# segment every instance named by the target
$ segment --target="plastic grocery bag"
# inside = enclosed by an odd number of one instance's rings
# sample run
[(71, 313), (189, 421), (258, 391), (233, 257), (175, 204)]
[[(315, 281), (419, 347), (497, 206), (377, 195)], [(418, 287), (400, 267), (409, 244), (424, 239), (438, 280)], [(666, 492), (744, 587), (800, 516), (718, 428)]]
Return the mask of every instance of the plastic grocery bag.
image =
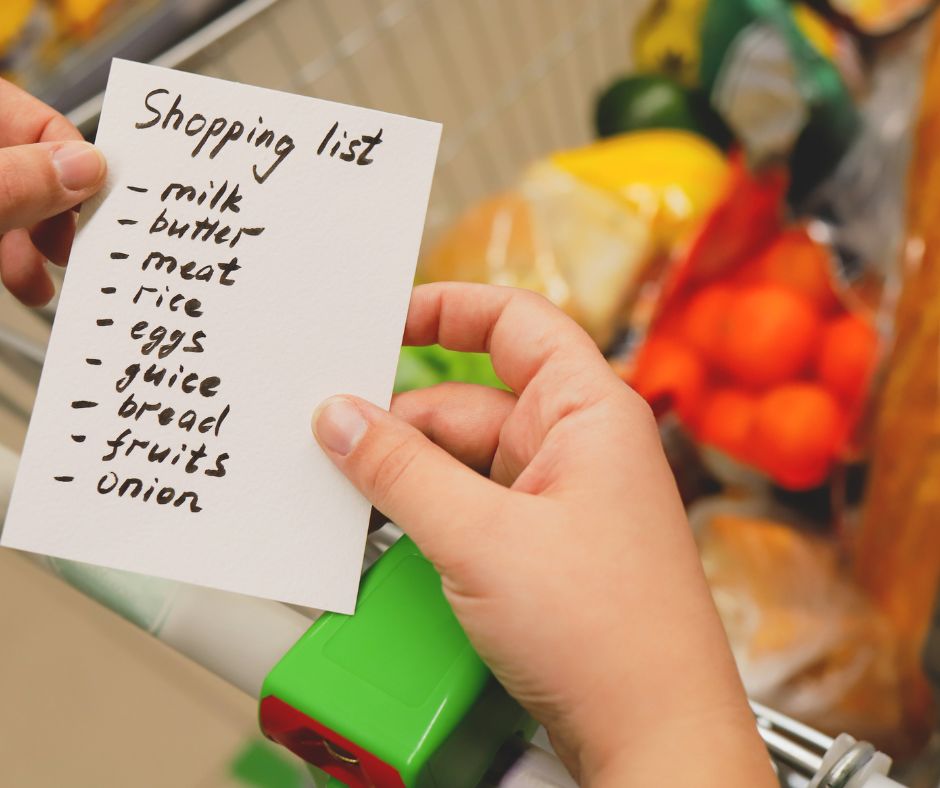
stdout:
[(650, 270), (685, 238), (721, 193), (728, 168), (720, 151), (708, 141), (688, 131), (656, 131), (625, 134), (579, 149), (561, 152), (528, 168), (514, 190), (488, 199), (470, 209), (439, 240), (421, 262), (418, 278), (424, 281), (457, 280), (523, 287), (543, 294), (575, 318), (604, 349), (609, 345)]
[(695, 526), (704, 568), (746, 689), (751, 697), (832, 734), (846, 730), (889, 749), (898, 750), (902, 717), (892, 629), (854, 585), (840, 565), (834, 545), (795, 527), (766, 517), (762, 512), (763, 504), (714, 499), (695, 506), (689, 516)]
[(903, 698), (912, 731), (923, 734), (936, 724), (936, 680), (932, 691), (923, 667), (925, 644), (940, 590), (940, 319), (940, 75), (940, 17), (934, 22), (918, 131), (911, 168), (904, 277), (895, 317), (896, 339), (888, 359), (873, 428), (871, 464), (860, 526), (855, 536), (853, 560), (856, 578), (891, 622), (899, 636)]
[(742, 465), (756, 469), (787, 489), (809, 489), (825, 482), (836, 465), (855, 453), (857, 428), (861, 422), (881, 346), (871, 313), (831, 277), (830, 248), (817, 237), (814, 223), (784, 224), (781, 206), (786, 182), (785, 171), (769, 170), (754, 174), (736, 157), (726, 193), (702, 223), (683, 254), (668, 271), (652, 324), (638, 351), (622, 371), (625, 378), (661, 415), (672, 410), (689, 434), (713, 454), (717, 450)]

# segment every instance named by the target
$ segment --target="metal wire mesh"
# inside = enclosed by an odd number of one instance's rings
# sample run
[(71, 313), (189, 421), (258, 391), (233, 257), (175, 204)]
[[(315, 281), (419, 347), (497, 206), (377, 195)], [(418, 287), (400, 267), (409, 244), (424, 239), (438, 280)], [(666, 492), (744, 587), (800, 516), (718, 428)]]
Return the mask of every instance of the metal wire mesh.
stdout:
[[(445, 125), (424, 239), (432, 240), (456, 215), (476, 200), (510, 185), (525, 165), (555, 149), (581, 144), (590, 140), (593, 96), (613, 75), (629, 69), (629, 45), (637, 16), (645, 9), (648, 0), (246, 0), (155, 60), (157, 64), (209, 75), (439, 121)], [(55, 303), (40, 311), (26, 309), (0, 291), (0, 439), (11, 447), (22, 446)], [(93, 133), (102, 100), (98, 95), (69, 114), (82, 130)], [(61, 286), (61, 271), (51, 271)]]
[(158, 60), (159, 63), (199, 73), (443, 122), (444, 130), (427, 224), (429, 238), (474, 200), (507, 186), (526, 163), (557, 148), (585, 143), (589, 139), (592, 96), (611, 76), (628, 68), (630, 32), (645, 3), (634, 0), (251, 0)]

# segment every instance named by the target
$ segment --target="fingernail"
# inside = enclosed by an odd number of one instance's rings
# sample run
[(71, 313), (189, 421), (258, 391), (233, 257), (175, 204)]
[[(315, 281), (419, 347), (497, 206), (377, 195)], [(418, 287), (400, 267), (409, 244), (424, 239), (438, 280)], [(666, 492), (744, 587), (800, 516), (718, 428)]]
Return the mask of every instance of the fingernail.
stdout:
[(65, 189), (72, 191), (79, 191), (94, 185), (100, 180), (104, 166), (104, 159), (100, 152), (90, 143), (82, 141), (69, 141), (56, 148), (52, 155), (52, 161), (62, 185)]
[(332, 397), (319, 406), (313, 415), (313, 428), (317, 438), (324, 447), (341, 456), (346, 456), (354, 449), (366, 432), (367, 424), (360, 411), (354, 404), (344, 397)]

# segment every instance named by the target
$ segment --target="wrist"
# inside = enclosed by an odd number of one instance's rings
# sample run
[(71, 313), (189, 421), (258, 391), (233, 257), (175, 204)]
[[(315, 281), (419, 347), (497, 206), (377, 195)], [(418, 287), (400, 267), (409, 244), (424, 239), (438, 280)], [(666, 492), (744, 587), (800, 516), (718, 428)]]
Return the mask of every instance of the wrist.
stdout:
[(774, 788), (778, 785), (772, 769), (769, 756), (759, 737), (752, 717), (716, 711), (693, 719), (671, 720), (627, 736), (618, 736), (614, 730), (604, 735), (598, 732), (590, 745), (586, 744), (578, 754), (579, 784), (584, 788), (620, 788), (687, 785), (694, 785), (698, 788), (726, 788), (737, 786), (752, 788)]

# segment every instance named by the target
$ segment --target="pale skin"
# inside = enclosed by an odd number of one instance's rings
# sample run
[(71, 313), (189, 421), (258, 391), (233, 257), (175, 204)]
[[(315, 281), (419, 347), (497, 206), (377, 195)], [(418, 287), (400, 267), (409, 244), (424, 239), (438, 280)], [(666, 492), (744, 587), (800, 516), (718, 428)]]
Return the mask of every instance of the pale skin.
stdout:
[(75, 227), (75, 207), (99, 190), (105, 181), (106, 163), (100, 152), (84, 140), (75, 126), (59, 113), (7, 81), (0, 79), (0, 279), (5, 287), (25, 305), (38, 306), (49, 302), (54, 294), (53, 282), (45, 268), (45, 259), (62, 266), (67, 262)]
[(397, 396), (389, 413), (361, 399), (343, 395), (326, 401), (314, 413), (314, 433), (327, 455), (376, 508), (402, 527), (441, 573), (444, 591), (472, 643), (506, 688), (546, 727), (563, 761), (582, 786), (738, 786), (752, 788), (777, 785), (750, 713), (649, 407), (614, 374), (588, 335), (544, 298), (521, 290), (444, 282), (415, 288), (406, 324), (404, 344), (425, 345), (437, 342), (453, 350), (489, 352), (496, 372), (512, 391), (450, 383)]
[[(512, 392), (452, 383), (396, 397), (390, 412), (351, 396), (332, 397), (314, 413), (314, 432), (325, 452), (371, 502), (408, 532), (441, 573), (445, 594), (474, 645), (506, 688), (545, 725), (560, 756), (581, 785), (596, 788), (631, 786), (732, 786), (770, 788), (777, 785), (745, 699), (649, 409), (614, 375), (586, 333), (544, 299), (521, 290), (444, 283), (415, 289), (405, 331), (406, 344), (440, 343), (455, 350), (490, 352), (496, 371)], [(106, 161), (63, 116), (12, 85), (0, 79), (0, 280), (27, 306), (47, 303), (55, 293), (44, 260), (65, 265), (74, 233), (76, 207), (104, 184)]]

